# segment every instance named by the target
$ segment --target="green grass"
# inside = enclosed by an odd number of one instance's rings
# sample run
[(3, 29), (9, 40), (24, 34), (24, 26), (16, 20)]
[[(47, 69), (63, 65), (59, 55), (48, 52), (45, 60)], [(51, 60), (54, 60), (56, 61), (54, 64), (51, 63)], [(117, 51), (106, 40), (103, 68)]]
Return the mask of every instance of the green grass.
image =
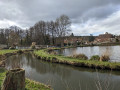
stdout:
[(17, 51), (19, 50), (0, 50), (0, 55), (3, 55), (7, 53), (12, 53)]
[[(26, 81), (26, 85), (25, 90), (52, 90), (47, 86), (38, 82), (33, 81), (29, 79), (26, 79), (25, 83)], [(5, 77), (6, 71), (2, 69), (0, 69), (0, 88), (1, 90), (1, 86)]]
[(0, 90), (1, 90), (1, 86), (6, 73), (4, 69), (0, 69)]
[[(0, 55), (3, 55), (9, 53), (13, 53), (19, 51), (19, 49), (12, 50), (6, 49), (2, 49), (4, 50), (0, 50)], [(21, 51), (24, 51), (28, 50), (28, 51), (32, 49), (21, 49)]]
[(54, 55), (48, 54), (46, 49), (42, 49), (44, 50), (34, 51), (34, 54), (43, 58), (46, 57), (48, 59), (49, 57), (49, 60), (52, 60), (52, 58), (57, 58), (57, 60), (65, 62), (67, 62), (71, 63), (72, 66), (72, 63), (76, 63), (81, 65), (82, 64), (83, 65), (84, 63), (84, 66), (91, 67), (99, 67), (104, 69), (105, 68), (113, 69), (118, 70), (120, 70), (120, 63), (112, 62), (107, 62), (92, 60), (82, 60), (69, 57), (67, 57), (59, 55)]
[(47, 86), (38, 82), (33, 81), (29, 79), (26, 79), (26, 90), (52, 90)]

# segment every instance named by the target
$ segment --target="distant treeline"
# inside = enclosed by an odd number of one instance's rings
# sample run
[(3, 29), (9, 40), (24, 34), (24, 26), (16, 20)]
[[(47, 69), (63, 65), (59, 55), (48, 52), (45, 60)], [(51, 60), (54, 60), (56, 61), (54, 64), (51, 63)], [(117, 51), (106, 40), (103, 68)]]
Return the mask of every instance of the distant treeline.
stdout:
[[(70, 28), (71, 22), (68, 16), (64, 15), (61, 15), (60, 17), (53, 21), (47, 21), (49, 22), (44, 21), (40, 21), (38, 22), (33, 26), (26, 30), (18, 29), (19, 28), (10, 29), (6, 28), (8, 29), (0, 29), (0, 44), (5, 44), (9, 46), (14, 45), (27, 46), (31, 45), (32, 42), (36, 42), (36, 44), (41, 45), (56, 45), (56, 43), (55, 39), (57, 38), (61, 38), (67, 35), (71, 30)], [(61, 42), (61, 39), (60, 40)]]

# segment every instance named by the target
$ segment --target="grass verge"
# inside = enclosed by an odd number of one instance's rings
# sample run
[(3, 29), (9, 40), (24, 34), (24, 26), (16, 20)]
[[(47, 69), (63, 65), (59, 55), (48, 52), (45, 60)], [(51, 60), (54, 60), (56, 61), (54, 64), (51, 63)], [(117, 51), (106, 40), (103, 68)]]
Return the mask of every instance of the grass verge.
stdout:
[(48, 53), (47, 54), (47, 49), (41, 49), (43, 50), (34, 51), (35, 56), (39, 59), (46, 61), (53, 62), (54, 63), (58, 63), (72, 65), (82, 67), (94, 68), (97, 69), (95, 68), (100, 69), (107, 69), (112, 70), (110, 69), (115, 70), (120, 70), (120, 63), (112, 62), (105, 62), (101, 61), (89, 60), (82, 60), (69, 57), (67, 57), (59, 55), (52, 55)]
[[(47, 86), (38, 82), (33, 81), (29, 79), (26, 79), (25, 83), (26, 81), (26, 85), (25, 90), (52, 90)], [(7, 70), (1, 69), (0, 70), (0, 90), (1, 90), (1, 86), (5, 77), (6, 71)]]

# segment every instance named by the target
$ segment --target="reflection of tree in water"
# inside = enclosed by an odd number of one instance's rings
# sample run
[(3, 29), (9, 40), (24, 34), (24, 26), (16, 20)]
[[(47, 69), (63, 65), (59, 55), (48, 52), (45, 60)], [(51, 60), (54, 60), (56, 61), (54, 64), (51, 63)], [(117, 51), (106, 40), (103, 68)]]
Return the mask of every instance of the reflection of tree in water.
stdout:
[(66, 67), (58, 64), (57, 64), (45, 62), (43, 62), (35, 58), (32, 54), (27, 53), (25, 54), (12, 56), (8, 58), (10, 59), (7, 60), (6, 66), (10, 68), (12, 67), (13, 63), (16, 63), (22, 65), (24, 66), (22, 67), (26, 66), (30, 66), (30, 67), (35, 69), (36, 71), (37, 72), (41, 74), (43, 74), (50, 73), (59, 75), (63, 78), (69, 77), (71, 73), (71, 70), (67, 68), (64, 68)]
[(53, 50), (58, 53), (57, 54), (61, 55), (64, 54), (64, 49), (59, 49), (61, 50)]
[(99, 47), (99, 51), (100, 55), (107, 55), (111, 56), (112, 54), (113, 48), (108, 46), (104, 47), (106, 46), (102, 47), (103, 46)]
[(22, 68), (23, 62), (19, 61), (22, 60), (22, 57), (19, 57), (19, 55), (13, 55), (15, 56), (10, 56), (6, 62), (6, 65), (7, 69)]
[(105, 51), (102, 53), (106, 55), (111, 56), (112, 48), (110, 47), (106, 47)]
[[(69, 77), (72, 71), (74, 70), (85, 71), (92, 72), (96, 72), (96, 70), (92, 69), (84, 68), (80, 68), (72, 66), (69, 66), (58, 64), (46, 62), (43, 62), (35, 58), (33, 54), (25, 53), (27, 54), (17, 55), (16, 55), (9, 57), (7, 61), (6, 60), (6, 65), (8, 68), (12, 68), (10, 67), (14, 64), (12, 63), (21, 63), (19, 64), (24, 66), (22, 67), (26, 66), (30, 66), (30, 67), (35, 69), (38, 73), (44, 74), (48, 73), (57, 74), (64, 77)], [(113, 71), (112, 74), (119, 75), (120, 75), (120, 74), (119, 72)], [(105, 70), (100, 70), (100, 73), (103, 73), (110, 72)]]
[(71, 51), (71, 55), (75, 55), (78, 54), (77, 49), (78, 48), (72, 48)]
[(71, 48), (67, 49), (64, 49), (64, 55), (66, 56), (70, 56), (74, 54), (76, 54), (76, 48)]
[[(37, 59), (33, 56), (30, 54), (21, 54), (23, 55), (18, 55), (10, 57), (9, 58), (8, 62), (11, 62), (7, 64), (11, 65), (14, 61), (19, 63), (19, 62), (23, 63), (24, 66), (22, 67), (26, 67), (25, 66), (29, 68), (30, 67), (34, 69), (39, 74), (36, 74), (32, 73), (34, 77), (37, 77), (37, 79), (34, 79), (37, 81), (38, 78), (38, 82), (40, 77), (38, 75), (42, 74), (44, 79), (43, 81), (46, 82), (48, 79), (49, 78), (45, 79), (44, 76), (45, 74), (49, 74), (47, 76), (51, 74), (53, 76), (56, 87), (62, 87), (62, 83), (66, 87), (67, 84), (70, 88), (70, 90), (79, 90), (78, 84), (79, 85), (80, 83), (81, 87), (82, 88), (86, 88), (86, 84), (88, 88), (89, 87), (90, 90), (92, 90), (94, 89), (93, 88), (96, 88), (95, 84), (95, 80), (97, 80), (96, 77), (96, 70), (92, 69), (76, 67), (63, 65), (46, 62), (43, 62)], [(108, 73), (111, 71), (105, 71), (101, 70), (99, 74), (100, 80), (101, 82), (105, 80), (103, 79), (107, 79), (105, 78), (108, 77), (108, 74), (105, 73), (109, 72)], [(116, 85), (116, 88), (120, 88), (119, 87), (118, 83), (119, 85), (120, 80), (116, 77), (116, 79), (114, 79), (114, 84)], [(58, 75), (60, 76), (54, 78), (54, 76), (55, 76)], [(90, 73), (90, 72), (94, 72), (95, 73)], [(110, 81), (111, 84), (113, 81)], [(50, 80), (52, 80), (51, 78), (50, 76)], [(120, 74), (120, 73), (116, 72), (119, 74)], [(42, 81), (42, 79), (39, 80)], [(118, 79), (118, 81), (115, 80)], [(29, 73), (31, 74), (30, 71)], [(93, 90), (95, 90), (97, 89), (95, 89)], [(115, 88), (114, 90), (116, 90)], [(59, 84), (61, 85), (58, 85)]]

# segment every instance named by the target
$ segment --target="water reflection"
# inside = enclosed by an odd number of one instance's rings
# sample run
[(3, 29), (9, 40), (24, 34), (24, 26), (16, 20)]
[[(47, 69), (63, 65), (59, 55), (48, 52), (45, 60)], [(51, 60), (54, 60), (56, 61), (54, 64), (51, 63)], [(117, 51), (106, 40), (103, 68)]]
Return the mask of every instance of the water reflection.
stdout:
[(69, 77), (70, 73), (71, 73), (69, 69), (62, 67), (60, 67), (60, 65), (49, 63), (46, 65), (46, 62), (42, 62), (41, 64), (41, 61), (37, 60), (36, 59), (32, 54), (24, 54), (26, 55), (22, 54), (24, 55), (18, 55), (10, 57), (6, 62), (6, 67), (7, 69), (11, 69), (14, 62), (16, 65), (16, 63), (20, 63), (21, 64), (23, 68), (27, 69), (28, 67), (34, 69), (37, 73), (44, 74), (48, 73), (55, 74), (62, 76), (62, 78), (66, 78)]
[(7, 61), (6, 62), (6, 69), (11, 68), (13, 63), (20, 63), (25, 70), (26, 72), (26, 77), (27, 77), (36, 81), (38, 81), (46, 84), (46, 83), (51, 85), (54, 89), (55, 90), (67, 90), (65, 89), (74, 90), (80, 90), (81, 87), (81, 90), (97, 90), (96, 84), (98, 80), (101, 84), (101, 87), (104, 88), (105, 88), (106, 83), (109, 82), (109, 89), (107, 90), (119, 90), (120, 86), (119, 87), (120, 79), (120, 74), (119, 72), (103, 71), (105, 70), (98, 71), (91, 69), (76, 67), (69, 66), (65, 65), (55, 64), (53, 63), (43, 62), (37, 59), (31, 54), (23, 54), (21, 55), (17, 55), (9, 57)]
[(74, 54), (78, 54), (82, 53), (86, 55), (87, 57), (88, 55), (89, 60), (91, 56), (95, 55), (99, 55), (100, 56), (104, 54), (106, 54), (110, 56), (111, 61), (118, 62), (120, 62), (120, 46), (95, 46), (93, 47), (83, 47), (71, 48), (59, 50), (57, 50), (55, 51), (59, 53), (57, 54), (61, 54), (66, 56), (70, 56)]

